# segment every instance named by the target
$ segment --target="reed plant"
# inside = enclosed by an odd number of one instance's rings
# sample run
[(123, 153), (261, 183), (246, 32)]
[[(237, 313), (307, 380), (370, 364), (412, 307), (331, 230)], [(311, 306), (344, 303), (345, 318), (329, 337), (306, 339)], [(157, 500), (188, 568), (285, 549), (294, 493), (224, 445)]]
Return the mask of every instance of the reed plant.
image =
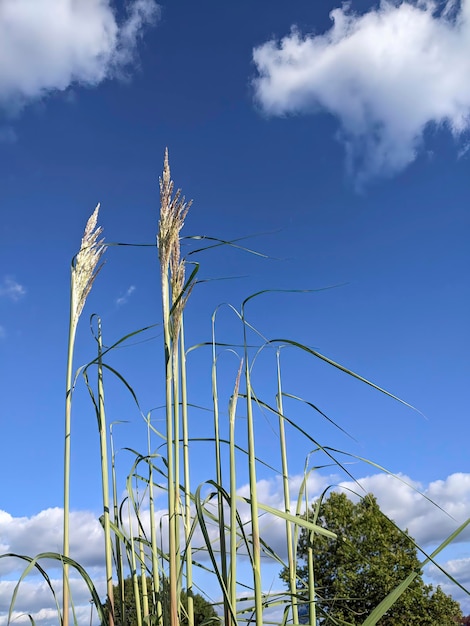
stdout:
[(71, 424), (73, 381), (73, 359), (78, 322), (93, 284), (102, 266), (100, 260), (106, 249), (103, 239), (99, 239), (102, 233), (102, 228), (97, 226), (100, 204), (98, 204), (87, 222), (79, 251), (72, 261), (71, 272), (69, 319), (69, 332), (67, 350), (65, 416), (64, 451), (64, 472), (63, 505), (64, 512), (63, 527), (63, 544), (62, 553), (64, 557), (63, 574), (63, 620), (64, 626), (68, 626), (69, 618), (69, 566), (67, 562), (69, 556), (70, 536), (70, 475), (71, 453)]
[[(150, 327), (131, 331), (108, 347), (103, 347), (101, 319), (95, 316), (97, 354), (73, 376), (73, 357), (77, 325), (87, 297), (101, 268), (100, 261), (106, 247), (97, 224), (99, 204), (86, 227), (80, 250), (72, 262), (70, 316), (66, 387), (64, 491), (64, 532), (62, 553), (45, 553), (35, 557), (7, 554), (0, 557), (20, 558), (27, 562), (11, 600), (8, 622), (12, 620), (19, 584), (34, 569), (48, 582), (57, 605), (59, 624), (69, 626), (69, 572), (71, 566), (87, 584), (101, 623), (117, 626), (128, 624), (166, 626), (199, 626), (202, 622), (195, 610), (194, 595), (200, 591), (209, 596), (225, 626), (253, 623), (299, 624), (299, 605), (307, 603), (311, 626), (318, 624), (314, 570), (315, 553), (308, 551), (308, 598), (299, 595), (297, 545), (301, 529), (333, 538), (335, 534), (321, 524), (315, 508), (312, 515), (303, 515), (310, 507), (309, 477), (323, 465), (332, 465), (349, 478), (354, 478), (342, 452), (322, 442), (309, 425), (286, 410), (287, 400), (331, 423), (331, 419), (313, 403), (285, 390), (280, 359), (284, 347), (335, 369), (402, 403), (396, 396), (309, 347), (290, 338), (267, 339), (250, 323), (249, 310), (253, 299), (267, 292), (258, 292), (246, 298), (239, 309), (231, 305), (228, 309), (240, 325), (241, 342), (220, 341), (216, 327), (217, 307), (212, 319), (212, 338), (189, 348), (185, 345), (185, 310), (192, 290), (197, 287), (198, 263), (186, 277), (187, 260), (181, 254), (181, 233), (191, 202), (187, 202), (179, 189), (175, 191), (166, 150), (160, 186), (160, 213), (156, 240), (161, 298), (161, 320), (163, 332), (164, 429), (157, 429), (151, 413), (142, 411), (134, 386), (110, 364), (114, 351), (149, 331)], [(102, 521), (105, 551), (106, 599), (100, 598), (88, 573), (69, 556), (70, 456), (72, 394), (79, 374), (83, 375), (97, 418), (101, 461)], [(124, 490), (118, 483), (113, 426), (105, 423), (105, 378), (109, 375), (117, 379), (129, 395), (141, 422), (146, 442), (143, 453), (127, 447), (134, 459), (126, 478)], [(202, 437), (196, 416), (199, 409), (191, 402), (192, 382), (188, 359), (193, 351), (211, 351), (212, 435)], [(299, 494), (292, 498), (290, 440), (305, 441), (306, 458)], [(419, 573), (414, 571), (363, 620), (364, 626), (377, 624)], [(274, 429), (279, 451), (266, 460), (257, 438), (258, 421), (275, 417)], [(283, 505), (277, 508), (263, 501), (259, 488), (259, 476), (280, 477)], [(266, 356), (272, 355), (273, 399), (258, 394), (257, 365)], [(288, 592), (271, 591), (263, 575), (266, 562), (288, 570)], [(60, 602), (41, 561), (52, 558), (63, 565), (63, 596)], [(267, 520), (284, 527), (285, 548), (279, 555), (262, 536)], [(215, 464), (200, 484), (194, 484), (193, 469), (209, 443), (213, 447)], [(237, 360), (232, 381), (222, 380), (226, 402), (222, 402), (219, 382), (220, 358), (227, 352)], [(199, 253), (224, 244), (251, 253), (238, 242), (198, 237), (191, 241), (206, 240)], [(433, 562), (438, 553), (470, 523), (470, 519), (455, 531), (434, 553), (425, 556), (422, 565)], [(125, 574), (131, 576), (134, 598), (131, 607), (124, 591)], [(156, 501), (165, 492), (167, 513), (157, 518)], [(211, 579), (211, 589), (198, 587), (199, 581)], [(241, 483), (247, 475), (248, 493), (240, 490)], [(324, 459), (310, 466), (312, 457)], [(248, 563), (251, 576), (243, 574)], [(181, 602), (184, 589), (188, 600)], [(95, 383), (90, 375), (96, 369)], [(370, 467), (380, 468), (371, 460)]]

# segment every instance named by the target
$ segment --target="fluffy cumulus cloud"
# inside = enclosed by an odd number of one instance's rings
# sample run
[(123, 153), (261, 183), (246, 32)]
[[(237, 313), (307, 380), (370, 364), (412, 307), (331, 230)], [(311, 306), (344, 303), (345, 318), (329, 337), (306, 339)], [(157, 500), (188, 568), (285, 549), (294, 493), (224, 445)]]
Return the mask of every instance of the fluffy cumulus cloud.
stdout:
[(64, 90), (72, 84), (96, 85), (105, 79), (121, 74), (134, 59), (136, 45), (144, 27), (154, 22), (158, 15), (158, 6), (154, 0), (135, 0), (129, 4), (126, 18), (119, 24), (109, 0), (3, 0), (0, 4), (0, 106), (16, 108), (55, 90)]
[[(56, 507), (44, 510), (30, 517), (14, 517), (4, 511), (0, 511), (0, 553), (9, 553), (32, 556), (45, 552), (62, 552), (62, 534), (63, 514), (62, 509)], [(70, 529), (71, 538), (70, 549), (70, 556), (86, 567), (102, 566), (104, 557), (103, 532), (100, 523), (96, 516), (89, 512), (71, 512)], [(24, 564), (15, 557), (0, 559), (0, 574), (2, 578), (8, 573), (15, 572)]]
[[(459, 473), (422, 485), (406, 476), (395, 477), (379, 474), (364, 477), (356, 483), (340, 482), (338, 476), (311, 473), (307, 481), (308, 502), (312, 502), (328, 487), (345, 490), (352, 497), (370, 492), (375, 494), (383, 511), (403, 529), (408, 528), (419, 544), (428, 550), (442, 541), (470, 516), (470, 473)], [(62, 509), (50, 508), (30, 517), (14, 517), (0, 510), (0, 553), (11, 552), (32, 555), (46, 551), (60, 551), (62, 528)], [(99, 593), (104, 597), (103, 544), (103, 531), (96, 515), (85, 511), (71, 513), (71, 555), (90, 572)], [(29, 577), (22, 583), (15, 610), (15, 617), (27, 612), (32, 614), (38, 626), (44, 626), (57, 620), (52, 595), (44, 580), (38, 577)], [(470, 536), (467, 531), (457, 539), (452, 552), (443, 553), (448, 560), (443, 566), (455, 579), (468, 588), (470, 581)], [(1, 558), (0, 563), (0, 626), (5, 624), (13, 589), (23, 565), (15, 558)], [(286, 560), (285, 522), (273, 513), (264, 511), (260, 517), (260, 533), (262, 538), (282, 559)], [(276, 511), (284, 508), (282, 480), (276, 478), (258, 481), (258, 501)], [(82, 580), (74, 576), (71, 586), (80, 626), (90, 623), (89, 593)], [(430, 568), (426, 573), (427, 577), (461, 602), (464, 612), (470, 613), (470, 603), (466, 594), (449, 581), (437, 568)], [(249, 497), (249, 485), (243, 485), (238, 490), (239, 500), (238, 511), (246, 532), (250, 532), (250, 505), (242, 500)], [(302, 496), (301, 510), (305, 508), (303, 476), (293, 476), (290, 480), (291, 511), (295, 511), (298, 499)], [(157, 528), (161, 528), (163, 548), (167, 549), (167, 511), (163, 508), (156, 511)], [(51, 577), (54, 588), (60, 599), (62, 583), (55, 563), (43, 562)], [(198, 527), (193, 538), (198, 561), (204, 562), (204, 539)], [(263, 570), (265, 583), (279, 584), (277, 572), (263, 558)], [(207, 515), (208, 532), (213, 546), (217, 551), (218, 528)], [(141, 513), (140, 519), (147, 532), (149, 527), (149, 512), (146, 508)], [(248, 558), (240, 561), (240, 572), (247, 572)], [(216, 501), (207, 505), (208, 512), (216, 515)]]
[[(41, 553), (50, 552), (60, 553), (62, 549), (62, 536), (63, 510), (57, 507), (47, 509), (29, 517), (15, 517), (0, 509), (0, 554), (4, 555), (13, 554), (33, 557)], [(103, 530), (96, 515), (87, 511), (79, 511), (71, 513), (70, 528), (71, 538), (70, 555), (88, 571), (100, 596), (105, 597)], [(33, 570), (20, 584), (12, 616), (16, 624), (31, 623), (27, 615), (31, 615), (37, 624), (43, 626), (58, 622), (57, 611), (52, 593), (46, 581)], [(16, 556), (5, 556), (0, 559), (0, 626), (6, 626), (12, 597), (21, 573), (28, 563)], [(70, 584), (72, 597), (77, 614), (78, 624), (83, 625), (90, 623), (90, 593), (84, 581), (72, 568)], [(38, 563), (48, 572), (56, 596), (60, 601), (62, 589), (62, 581), (56, 560), (43, 559)]]
[[(402, 529), (407, 529), (421, 547), (428, 547), (440, 543), (470, 517), (470, 473), (455, 473), (442, 480), (436, 480), (424, 486), (406, 476), (395, 477), (383, 474), (378, 474), (360, 479), (357, 484), (349, 482), (340, 483), (342, 487), (348, 490), (347, 493), (374, 493), (382, 510)], [(461, 543), (470, 541), (470, 527), (454, 540)]]
[[(19, 586), (12, 614), (12, 623), (30, 624), (29, 615), (39, 624), (55, 624), (59, 623), (58, 615), (51, 590), (44, 579), (31, 580), (27, 578)], [(89, 624), (91, 608), (89, 603), (90, 593), (84, 580), (80, 578), (71, 578), (70, 586), (78, 623), (83, 624)], [(0, 581), (0, 626), (6, 626), (8, 622), (7, 617), (14, 591), (17, 581)], [(50, 582), (59, 601), (62, 593), (62, 578), (52, 578)], [(105, 580), (101, 579), (93, 582), (99, 594), (104, 598), (106, 585)]]
[(254, 81), (255, 97), (262, 110), (270, 115), (303, 114), (325, 111), (335, 116), (341, 125), (339, 135), (346, 148), (348, 165), (359, 181), (379, 175), (390, 175), (404, 168), (417, 157), (426, 127), (444, 125), (457, 137), (463, 136), (470, 124), (470, 0), (449, 0), (444, 4), (427, 0), (412, 2), (391, 2), (383, 0), (379, 6), (362, 15), (355, 14), (348, 3), (330, 13), (332, 28), (323, 34), (303, 34), (294, 26), (289, 34), (279, 40), (273, 39), (253, 49), (253, 58), (257, 71)]

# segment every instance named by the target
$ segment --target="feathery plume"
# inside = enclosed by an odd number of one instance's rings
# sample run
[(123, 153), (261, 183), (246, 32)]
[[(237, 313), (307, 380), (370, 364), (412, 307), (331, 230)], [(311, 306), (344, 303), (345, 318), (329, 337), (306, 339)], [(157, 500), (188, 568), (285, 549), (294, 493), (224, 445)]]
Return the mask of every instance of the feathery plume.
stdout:
[(94, 211), (88, 220), (81, 243), (81, 247), (72, 264), (72, 325), (75, 328), (95, 279), (104, 264), (102, 264), (98, 267), (99, 262), (107, 247), (104, 243), (104, 239), (98, 240), (103, 230), (102, 227), (96, 227), (100, 205), (99, 202)]
[(185, 282), (185, 263), (180, 257), (180, 232), (184, 224), (184, 220), (193, 201), (186, 202), (179, 188), (173, 197), (174, 184), (171, 179), (167, 148), (165, 152), (163, 174), (160, 180), (160, 200), (161, 206), (160, 210), (159, 231), (157, 237), (157, 241), (162, 274), (162, 278), (167, 276), (169, 267), (170, 271), (171, 297), (173, 307), (172, 320), (172, 338), (175, 345), (178, 337), (181, 321), (182, 313), (191, 289), (183, 298), (182, 294)]
[(157, 242), (161, 266), (163, 274), (167, 272), (171, 254), (176, 241), (179, 240), (179, 234), (184, 224), (184, 220), (193, 201), (186, 202), (184, 196), (181, 196), (181, 189), (178, 189), (173, 197), (174, 184), (171, 178), (168, 157), (168, 148), (165, 152), (163, 174), (160, 180), (160, 201), (161, 205), (160, 210), (159, 231), (157, 237)]

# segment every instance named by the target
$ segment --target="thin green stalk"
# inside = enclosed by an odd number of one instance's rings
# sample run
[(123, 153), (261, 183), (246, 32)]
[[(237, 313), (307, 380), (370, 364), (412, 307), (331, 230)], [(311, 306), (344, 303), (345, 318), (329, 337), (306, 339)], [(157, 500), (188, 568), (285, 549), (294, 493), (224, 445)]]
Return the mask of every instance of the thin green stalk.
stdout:
[[(315, 590), (314, 567), (314, 552), (311, 546), (312, 541), (311, 541), (309, 546), (307, 550), (308, 578), (309, 606), (309, 615), (311, 624), (316, 624), (316, 599)], [(312, 532), (311, 540), (313, 539), (314, 533)]]
[(102, 240), (98, 240), (103, 228), (97, 226), (97, 222), (100, 205), (98, 204), (87, 222), (79, 251), (72, 261), (71, 270), (69, 326), (66, 373), (65, 426), (64, 431), (64, 483), (63, 494), (64, 498), (63, 537), (63, 544), (62, 553), (64, 557), (63, 568), (63, 596), (62, 600), (63, 626), (69, 626), (69, 607), (70, 603), (69, 580), (69, 566), (68, 562), (70, 539), (69, 527), (70, 519), (70, 470), (71, 448), (71, 418), (73, 383), (73, 357), (77, 325), (88, 295), (95, 279), (103, 265), (97, 266), (106, 248)]
[[(317, 624), (316, 611), (316, 597), (315, 588), (314, 565), (314, 556), (313, 544), (315, 536), (315, 532), (313, 529), (310, 534), (310, 540), (307, 549), (308, 586), (308, 603), (310, 624)], [(305, 481), (305, 495), (306, 517), (308, 520), (308, 514), (310, 510), (307, 481)], [(313, 520), (316, 525), (317, 521), (320, 502), (315, 503), (315, 508)]]
[[(122, 617), (122, 623), (126, 624), (126, 609), (124, 592), (125, 588), (124, 579), (124, 570), (121, 546), (121, 540), (119, 534), (115, 532), (115, 553), (117, 576), (118, 582), (119, 598), (120, 614)], [(113, 503), (113, 519), (115, 527), (120, 529), (120, 522), (118, 504), (116, 475), (114, 442), (112, 429), (114, 428), (112, 423), (110, 427), (111, 468), (112, 483)]]
[(188, 626), (194, 626), (194, 612), (192, 562), (192, 549), (190, 537), (191, 523), (191, 497), (190, 476), (189, 453), (189, 431), (188, 416), (187, 393), (187, 382), (186, 359), (184, 337), (184, 326), (182, 317), (180, 330), (181, 378), (182, 425), (183, 437), (183, 460), (184, 482), (184, 518), (185, 540), (186, 577), (187, 599)]
[[(283, 407), (280, 360), (280, 348), (277, 349), (277, 380), (278, 386), (277, 399), (277, 407), (279, 419), (279, 429), (282, 469), (284, 501), (285, 511), (289, 515), (291, 511), (290, 502), (289, 479), (288, 469), (287, 453)], [(294, 624), (299, 624), (298, 610), (298, 606), (296, 590), (296, 565), (294, 557), (292, 530), (292, 526), (290, 522), (286, 520), (286, 531), (287, 553), (289, 580), (289, 586), (291, 597), (292, 618)]]
[(143, 621), (148, 624), (149, 608), (148, 591), (146, 571), (145, 560), (145, 554), (144, 549), (142, 529), (139, 523), (139, 553), (140, 557), (141, 579), (142, 601)]
[(106, 571), (107, 591), (109, 607), (109, 626), (114, 626), (114, 598), (112, 572), (112, 543), (110, 526), (109, 489), (107, 448), (107, 434), (105, 413), (104, 394), (102, 353), (103, 349), (102, 342), (102, 336), (101, 321), (98, 317), (98, 334), (97, 338), (98, 344), (98, 397), (99, 401), (98, 408), (98, 421), (100, 444), (102, 489), (104, 529), (105, 541), (105, 559)]
[(168, 502), (169, 524), (168, 532), (169, 538), (169, 578), (170, 600), (170, 626), (179, 626), (177, 581), (176, 539), (175, 526), (175, 488), (173, 442), (172, 384), (172, 376), (173, 372), (172, 361), (169, 296), (169, 288), (167, 275), (162, 274), (162, 300), (164, 335), (165, 368), (166, 376), (166, 430), (168, 474)]
[(172, 346), (173, 352), (172, 357), (173, 375), (172, 373), (173, 395), (173, 439), (174, 461), (174, 488), (175, 492), (174, 497), (175, 510), (174, 511), (173, 522), (175, 526), (175, 560), (178, 566), (178, 575), (177, 580), (178, 584), (177, 593), (177, 597), (180, 598), (181, 588), (181, 564), (180, 529), (181, 514), (180, 507), (180, 443), (179, 439), (180, 435), (179, 386), (179, 360), (178, 341), (177, 337), (173, 336)]
[[(175, 441), (173, 420), (178, 413), (177, 409), (172, 410), (172, 400), (177, 405), (178, 397), (172, 396), (173, 386), (173, 342), (177, 348), (179, 324), (185, 300), (182, 293), (184, 285), (184, 262), (180, 262), (180, 254), (179, 235), (191, 203), (186, 203), (179, 190), (173, 195), (174, 184), (171, 179), (168, 158), (168, 150), (165, 150), (163, 174), (160, 180), (160, 215), (157, 241), (161, 271), (162, 311), (164, 334), (166, 409), (166, 426), (168, 477), (169, 549), (170, 622), (170, 626), (179, 626), (179, 614), (178, 610), (179, 598), (178, 593), (177, 530), (179, 523), (177, 512), (178, 503), (176, 499), (179, 487), (175, 482), (175, 463), (174, 446), (179, 446), (179, 442)], [(169, 272), (171, 264), (171, 280), (174, 310), (173, 320), (170, 309), (170, 283)]]
[(69, 556), (70, 536), (69, 523), (70, 525), (70, 470), (71, 448), (71, 417), (72, 401), (73, 379), (73, 357), (76, 332), (76, 325), (72, 322), (74, 321), (73, 298), (73, 272), (71, 278), (71, 287), (70, 291), (71, 297), (69, 331), (66, 373), (66, 392), (65, 415), (64, 467), (64, 478), (63, 495), (64, 501), (63, 506), (64, 510), (63, 525), (63, 544), (62, 553), (65, 558), (63, 566), (63, 594), (62, 599), (63, 621), (63, 626), (68, 626), (69, 620), (69, 565), (66, 560)]
[(140, 592), (138, 583), (136, 559), (135, 544), (133, 533), (131, 500), (129, 497), (128, 504), (128, 511), (129, 533), (130, 540), (129, 555), (132, 582), (133, 586), (134, 599), (136, 610), (136, 616), (137, 626), (142, 626), (142, 616), (141, 607)]
[(256, 626), (263, 626), (263, 613), (262, 594), (261, 571), (260, 545), (259, 524), (259, 514), (257, 492), (256, 459), (255, 448), (254, 423), (252, 401), (252, 394), (250, 370), (248, 355), (247, 329), (243, 305), (242, 313), (245, 359), (245, 372), (247, 411), (247, 425), (249, 472), (250, 501), (252, 532), (253, 556), (253, 576), (255, 608), (255, 618)]
[(160, 595), (160, 575), (158, 563), (158, 550), (155, 520), (154, 489), (153, 474), (153, 464), (151, 452), (151, 442), (150, 413), (147, 417), (148, 458), (149, 468), (149, 504), (150, 526), (152, 569), (152, 591), (153, 603), (156, 613), (156, 622), (157, 626), (163, 626), (162, 605)]
[(237, 597), (236, 593), (237, 589), (236, 579), (237, 573), (237, 502), (236, 475), (235, 438), (235, 425), (236, 411), (240, 381), (243, 365), (243, 360), (239, 368), (233, 394), (230, 401), (229, 408), (229, 443), (230, 465), (230, 562), (229, 593), (231, 606), (230, 623), (234, 626), (236, 626), (236, 621), (232, 618), (232, 614), (236, 615)]
[[(216, 312), (212, 317), (212, 389), (214, 420), (215, 463), (216, 473), (216, 482), (218, 486), (223, 487), (222, 474), (222, 468), (221, 449), (219, 427), (219, 413), (218, 398), (217, 375), (217, 361), (215, 335), (215, 320)], [(220, 548), (221, 573), (225, 588), (227, 588), (228, 577), (227, 568), (227, 555), (225, 535), (224, 505), (223, 496), (220, 490), (217, 491), (218, 521)], [(229, 624), (230, 620), (230, 611), (224, 594), (224, 620), (225, 624)]]

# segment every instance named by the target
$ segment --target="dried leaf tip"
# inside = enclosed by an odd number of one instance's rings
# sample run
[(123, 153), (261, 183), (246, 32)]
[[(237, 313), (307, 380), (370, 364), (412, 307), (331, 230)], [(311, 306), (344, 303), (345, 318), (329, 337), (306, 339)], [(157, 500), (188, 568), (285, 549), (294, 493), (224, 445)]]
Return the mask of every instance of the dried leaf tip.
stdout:
[(98, 267), (99, 262), (106, 249), (104, 239), (98, 240), (103, 231), (102, 227), (97, 227), (97, 223), (100, 206), (99, 202), (87, 222), (81, 243), (80, 250), (76, 256), (72, 265), (72, 323), (75, 328), (95, 279), (102, 267), (102, 264)]

